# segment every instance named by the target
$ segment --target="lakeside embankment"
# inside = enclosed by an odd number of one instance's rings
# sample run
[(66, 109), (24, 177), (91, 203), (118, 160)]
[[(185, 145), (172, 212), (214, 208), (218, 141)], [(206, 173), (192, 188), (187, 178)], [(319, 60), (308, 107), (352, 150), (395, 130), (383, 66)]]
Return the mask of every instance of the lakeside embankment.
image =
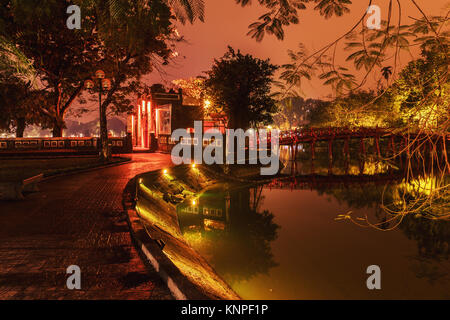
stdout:
[[(139, 175), (128, 184), (126, 192), (129, 198), (133, 198), (132, 194), (137, 192), (135, 211), (139, 217), (140, 223), (149, 237), (153, 240), (153, 244), (158, 243), (156, 247), (151, 244), (147, 245), (145, 250), (153, 251), (152, 257), (157, 256), (158, 265), (168, 265), (163, 256), (168, 258), (182, 275), (169, 276), (171, 282), (176, 277), (183, 293), (178, 298), (217, 299), (241, 299), (217, 274), (204, 258), (191, 248), (183, 238), (178, 223), (176, 205), (184, 201), (196, 201), (196, 194), (214, 184), (218, 184), (217, 175), (211, 170), (206, 170), (201, 166), (194, 167), (183, 165), (167, 169), (159, 170)], [(139, 237), (138, 224), (131, 222), (133, 237)], [(128, 213), (130, 217), (134, 213)], [(168, 267), (173, 271), (175, 268)], [(161, 255), (159, 251), (165, 254)]]

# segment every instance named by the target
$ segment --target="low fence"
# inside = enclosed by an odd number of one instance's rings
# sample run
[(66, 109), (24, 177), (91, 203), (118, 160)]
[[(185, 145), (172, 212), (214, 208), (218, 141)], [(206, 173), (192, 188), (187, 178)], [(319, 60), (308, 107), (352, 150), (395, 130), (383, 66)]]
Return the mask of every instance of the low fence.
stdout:
[[(39, 152), (58, 153), (97, 153), (100, 148), (100, 142), (98, 137), (70, 137), (52, 138), (46, 137), (44, 138), (0, 138), (0, 154), (29, 153)], [(131, 136), (125, 137), (110, 137), (109, 142), (113, 154), (131, 153), (132, 151)]]

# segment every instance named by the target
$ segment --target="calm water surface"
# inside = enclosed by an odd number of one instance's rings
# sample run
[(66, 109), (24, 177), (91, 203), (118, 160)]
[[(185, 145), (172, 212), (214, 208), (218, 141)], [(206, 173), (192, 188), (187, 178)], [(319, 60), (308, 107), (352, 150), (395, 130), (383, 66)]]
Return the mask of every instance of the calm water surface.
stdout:
[[(230, 184), (213, 187), (199, 196), (197, 205), (180, 204), (177, 209), (180, 227), (186, 239), (216, 270), (243, 299), (331, 299), (450, 298), (449, 258), (450, 222), (426, 219), (413, 215), (407, 215), (397, 227), (386, 221), (387, 217), (380, 205), (383, 194), (385, 200), (395, 200), (399, 190), (403, 190), (406, 184), (394, 174), (389, 182), (381, 179), (374, 173), (372, 182), (367, 180), (370, 173), (346, 183), (339, 175), (325, 179), (326, 175), (314, 179), (306, 175), (295, 185), (287, 183), (283, 189), (275, 184), (241, 186)], [(368, 290), (366, 284), (367, 277), (366, 268), (371, 265), (378, 265), (381, 269), (381, 290)], [(357, 225), (348, 219), (337, 219), (339, 214), (350, 214), (364, 226)], [(378, 230), (357, 219), (366, 216), (371, 223), (381, 223)], [(309, 165), (298, 161), (295, 170), (310, 170)], [(291, 172), (289, 164), (284, 172)]]

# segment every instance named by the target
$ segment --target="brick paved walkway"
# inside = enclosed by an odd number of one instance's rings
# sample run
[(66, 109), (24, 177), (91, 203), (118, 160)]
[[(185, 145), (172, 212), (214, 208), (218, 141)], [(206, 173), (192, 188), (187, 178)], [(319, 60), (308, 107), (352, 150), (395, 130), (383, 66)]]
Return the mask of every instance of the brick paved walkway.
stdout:
[[(170, 163), (170, 155), (154, 154), (134, 154), (132, 163), (58, 178), (41, 183), (40, 192), (28, 195), (24, 201), (18, 202), (0, 201), (0, 299), (171, 299), (170, 293), (151, 267), (145, 266), (134, 247), (131, 240), (126, 222), (121, 215), (121, 196), (126, 183), (136, 174), (160, 168)], [(81, 290), (70, 290), (66, 288), (66, 268), (70, 265), (78, 265), (81, 269)]]

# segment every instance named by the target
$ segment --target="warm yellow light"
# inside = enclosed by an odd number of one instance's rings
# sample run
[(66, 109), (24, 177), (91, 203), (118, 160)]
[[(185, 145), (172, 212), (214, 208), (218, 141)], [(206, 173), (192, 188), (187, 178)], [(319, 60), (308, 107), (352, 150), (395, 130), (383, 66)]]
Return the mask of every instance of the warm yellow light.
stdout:
[(270, 125), (266, 127), (268, 128), (267, 129), (271, 130), (272, 128), (272, 126)]
[(196, 205), (196, 200), (192, 200), (192, 205), (196, 206), (194, 205)]
[(209, 100), (205, 100), (204, 102), (204, 106), (205, 108), (209, 108), (211, 104), (211, 101)]
[(104, 79), (105, 77), (105, 72), (101, 70), (97, 70), (99, 71), (96, 71), (95, 76), (97, 79)]
[(84, 84), (85, 86), (85, 88), (90, 89), (94, 87), (94, 82), (91, 80), (86, 80)]
[(139, 180), (139, 184), (142, 184), (143, 183), (143, 179), (141, 177)]
[(166, 170), (165, 168), (163, 171), (164, 174), (167, 174), (168, 172), (167, 168)]
[(197, 167), (196, 166), (196, 164), (194, 163), (190, 166), (193, 168)]

